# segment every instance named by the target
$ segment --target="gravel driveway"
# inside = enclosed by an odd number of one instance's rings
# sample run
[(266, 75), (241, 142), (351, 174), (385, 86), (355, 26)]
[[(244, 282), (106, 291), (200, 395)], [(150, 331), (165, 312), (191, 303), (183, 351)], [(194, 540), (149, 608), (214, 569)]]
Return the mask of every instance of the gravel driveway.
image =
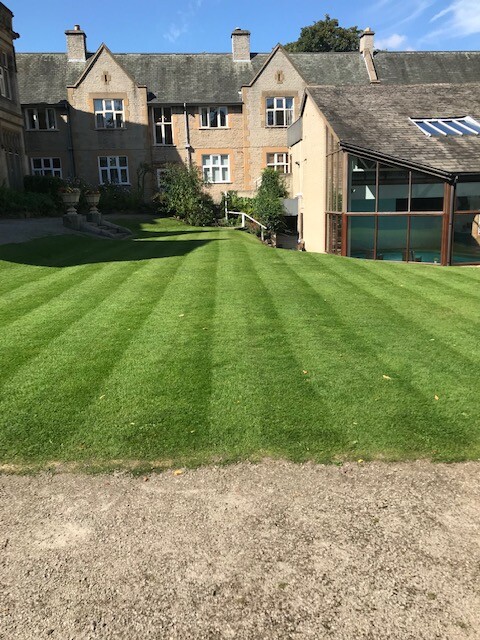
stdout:
[(55, 217), (51, 218), (13, 219), (0, 220), (0, 244), (18, 243), (47, 236), (58, 235), (62, 235), (75, 232), (63, 226), (63, 221), (61, 217)]
[(270, 462), (246, 464), (140, 477), (117, 474), (91, 476), (68, 474), (29, 476), (0, 476), (0, 639), (72, 639), (305, 638), (427, 640), (480, 638), (480, 464), (433, 465), (425, 462), (406, 464), (351, 464), (340, 467)]

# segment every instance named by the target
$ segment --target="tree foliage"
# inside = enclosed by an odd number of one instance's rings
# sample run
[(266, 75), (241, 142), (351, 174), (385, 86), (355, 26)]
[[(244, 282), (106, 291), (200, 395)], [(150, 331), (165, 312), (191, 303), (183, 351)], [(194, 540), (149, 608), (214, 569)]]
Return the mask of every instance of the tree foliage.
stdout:
[(285, 49), (290, 52), (311, 52), (334, 51), (341, 52), (358, 50), (359, 46), (359, 39), (361, 32), (356, 26), (346, 28), (340, 27), (337, 19), (332, 18), (327, 13), (324, 20), (320, 20), (311, 25), (302, 28), (299, 39), (285, 45)]
[(284, 216), (284, 208), (282, 200), (287, 196), (287, 191), (281, 174), (271, 168), (265, 168), (262, 174), (262, 181), (253, 204), (254, 216), (274, 233), (280, 231), (285, 227)]

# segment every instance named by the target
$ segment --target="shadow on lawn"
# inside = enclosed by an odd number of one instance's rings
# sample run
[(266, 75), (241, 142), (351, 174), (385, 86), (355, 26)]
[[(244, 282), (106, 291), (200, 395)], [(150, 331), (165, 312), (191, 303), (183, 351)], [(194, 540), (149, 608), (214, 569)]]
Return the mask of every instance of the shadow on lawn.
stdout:
[[(185, 255), (212, 242), (221, 240), (217, 237), (208, 238), (208, 234), (216, 235), (215, 231), (207, 229), (203, 230), (150, 231), (129, 225), (136, 237), (125, 240), (111, 240), (75, 235), (55, 236), (38, 239), (18, 244), (0, 245), (0, 261), (36, 266), (59, 267), (65, 267), (106, 262), (116, 262), (139, 261), (180, 256)], [(162, 239), (164, 238), (191, 235), (205, 234), (205, 239)]]

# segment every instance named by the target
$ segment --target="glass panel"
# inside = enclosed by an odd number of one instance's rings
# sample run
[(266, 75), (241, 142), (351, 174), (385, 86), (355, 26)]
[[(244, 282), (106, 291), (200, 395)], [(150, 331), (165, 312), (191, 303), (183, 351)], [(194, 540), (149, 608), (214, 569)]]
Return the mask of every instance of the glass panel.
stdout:
[(47, 111), (48, 125), (49, 129), (55, 129), (56, 127), (55, 113), (53, 109), (48, 109)]
[(115, 167), (117, 164), (117, 157), (108, 157), (108, 163), (110, 167)]
[(463, 123), (450, 120), (446, 120), (445, 122), (456, 131), (460, 133), (461, 134), (469, 135), (473, 135), (472, 132), (462, 125), (462, 124)]
[(220, 126), (225, 127), (226, 125), (226, 108), (222, 107), (219, 111), (220, 117)]
[(118, 184), (119, 182), (119, 173), (118, 169), (111, 169), (110, 172), (110, 181), (115, 184)]
[(266, 101), (266, 107), (269, 108), (273, 108), (274, 104), (274, 99), (272, 98), (267, 98)]
[(436, 121), (434, 122), (433, 123), (434, 127), (445, 133), (445, 134), (454, 136), (459, 134), (452, 131), (449, 127), (445, 126), (442, 122)]
[(38, 110), (38, 125), (39, 129), (43, 130), (47, 129), (46, 113), (46, 109), (42, 109)]
[(122, 111), (123, 109), (123, 100), (114, 100), (114, 107), (116, 111)]
[(42, 166), (42, 162), (40, 158), (35, 158), (31, 161), (33, 161), (33, 167), (37, 169), (41, 168)]
[(112, 100), (105, 100), (104, 103), (105, 106), (104, 107), (105, 110), (112, 110)]
[(51, 164), (51, 159), (49, 158), (43, 158), (44, 166), (46, 169), (47, 167), (50, 168)]
[(216, 127), (218, 126), (217, 117), (217, 113), (216, 109), (212, 109), (210, 110), (209, 119), (209, 126), (212, 127)]
[(293, 107), (293, 98), (286, 98), (286, 108), (288, 109), (292, 109)]
[(127, 170), (125, 169), (121, 169), (120, 171), (121, 179), (122, 183), (127, 183), (128, 181)]
[(282, 98), (275, 98), (275, 107), (279, 109), (282, 109), (284, 105), (284, 99)]
[(127, 165), (127, 157), (123, 156), (119, 157), (119, 166), (124, 167), (128, 166)]
[(220, 167), (215, 167), (217, 166), (213, 167), (212, 166), (212, 171), (211, 176), (212, 174), (212, 182), (215, 182), (213, 183), (219, 182), (221, 178), (219, 177), (221, 176), (220, 171)]
[(103, 101), (98, 99), (95, 99), (94, 102), (94, 110), (97, 111), (101, 111), (103, 108)]
[(43, 173), (44, 176), (51, 176), (52, 174), (52, 170), (50, 169), (45, 169)]
[(286, 125), (291, 125), (292, 123), (292, 118), (293, 114), (292, 111), (287, 111), (286, 113), (286, 117), (285, 121)]
[(96, 117), (96, 127), (99, 128), (104, 128), (104, 124), (103, 115), (101, 114), (97, 114)]
[(54, 168), (60, 168), (61, 166), (60, 159), (58, 158), (53, 158), (53, 162), (52, 163)]
[(101, 179), (102, 183), (108, 182), (108, 171), (109, 170), (103, 169), (101, 171)]
[(284, 126), (285, 124), (285, 115), (283, 111), (277, 111), (276, 114), (276, 123), (274, 123), (278, 126)]
[(171, 122), (172, 116), (172, 109), (170, 108), (164, 108), (164, 121), (167, 122)]
[(202, 166), (205, 167), (209, 162), (209, 160), (210, 156), (206, 155), (202, 155)]
[(480, 218), (479, 214), (455, 214), (454, 219), (452, 261), (455, 264), (474, 262), (480, 263)]
[(378, 212), (389, 212), (408, 211), (409, 171), (397, 167), (384, 165), (379, 164), (379, 193)]
[(267, 123), (269, 126), (273, 126), (274, 124), (274, 112), (271, 111), (267, 113)]
[(438, 178), (417, 172), (412, 172), (412, 190), (411, 211), (434, 211), (443, 212), (444, 183), (440, 182)]
[(220, 163), (220, 158), (218, 155), (215, 155), (211, 156), (211, 164), (214, 165), (219, 165)]
[(228, 167), (222, 167), (222, 180), (225, 182), (229, 181), (228, 180)]
[(270, 164), (274, 164), (275, 156), (275, 154), (269, 153), (267, 155), (267, 165)]
[(114, 128), (114, 124), (113, 113), (111, 112), (106, 112), (104, 115), (104, 126), (107, 128)]
[(419, 127), (420, 127), (422, 131), (431, 135), (441, 135), (426, 122), (422, 122), (420, 121), (416, 123)]
[(122, 128), (123, 126), (123, 114), (116, 114), (115, 119), (117, 128)]
[(209, 170), (206, 168), (204, 168), (203, 171), (204, 180), (207, 182), (211, 181), (210, 180), (209, 174)]
[(202, 108), (201, 111), (201, 126), (206, 127), (208, 126), (208, 111), (206, 108)]
[(464, 121), (467, 126), (472, 129), (473, 129), (479, 133), (480, 133), (480, 126), (477, 122), (472, 119), (470, 119), (466, 118)]
[(107, 157), (100, 157), (100, 166), (102, 167), (106, 167), (107, 165)]
[(441, 249), (443, 216), (411, 216), (410, 221), (409, 260), (418, 262), (441, 263)]
[(353, 156), (349, 156), (349, 173), (350, 195), (349, 211), (358, 212), (375, 212), (376, 161), (374, 161), (360, 158)]
[(351, 216), (348, 218), (349, 224), (349, 250), (348, 254), (352, 257), (361, 258), (374, 258), (375, 216)]
[(172, 124), (166, 124), (164, 125), (165, 129), (165, 138), (164, 143), (169, 145), (173, 144)]
[(30, 110), (27, 110), (27, 114), (28, 128), (31, 129), (35, 129), (36, 120), (34, 111), (32, 109), (28, 109)]
[(221, 163), (223, 166), (227, 166), (228, 164), (228, 155), (223, 155), (219, 158), (221, 159)]
[(378, 216), (378, 223), (377, 250), (377, 259), (397, 261), (402, 261), (407, 260), (407, 226), (408, 216)]
[(480, 182), (472, 182), (468, 183), (458, 183), (456, 189), (456, 209), (461, 211), (470, 210), (480, 210)]

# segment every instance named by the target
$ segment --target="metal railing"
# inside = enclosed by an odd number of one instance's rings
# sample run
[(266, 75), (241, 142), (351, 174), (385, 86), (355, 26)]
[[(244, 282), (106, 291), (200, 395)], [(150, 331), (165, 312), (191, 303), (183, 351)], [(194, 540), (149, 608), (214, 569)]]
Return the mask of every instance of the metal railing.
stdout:
[(225, 212), (225, 217), (227, 221), (229, 215), (241, 216), (241, 225), (243, 229), (246, 225), (246, 219), (248, 219), (252, 222), (260, 227), (261, 240), (264, 241), (264, 233), (268, 228), (263, 224), (248, 214), (244, 212), (234, 211), (230, 211), (226, 209)]

